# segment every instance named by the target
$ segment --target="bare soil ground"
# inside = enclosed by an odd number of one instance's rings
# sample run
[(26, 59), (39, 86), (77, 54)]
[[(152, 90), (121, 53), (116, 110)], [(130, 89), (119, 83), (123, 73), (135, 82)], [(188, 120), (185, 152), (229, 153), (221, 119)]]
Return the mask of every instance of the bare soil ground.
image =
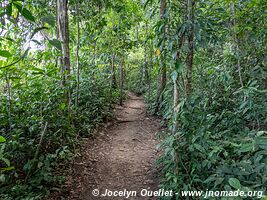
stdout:
[[(126, 197), (107, 197), (101, 196), (107, 189), (111, 191), (122, 191), (125, 189), (128, 191), (137, 191), (137, 196), (127, 198), (136, 200), (157, 199), (156, 197), (141, 197), (140, 192), (142, 189), (157, 190), (159, 182), (158, 177), (158, 173), (155, 161), (159, 155), (156, 149), (158, 142), (155, 138), (155, 134), (160, 130), (160, 120), (146, 114), (146, 107), (143, 98), (139, 97), (132, 93), (128, 93), (129, 99), (121, 106), (117, 106), (116, 111), (116, 122), (105, 126), (98, 134), (100, 136), (93, 140), (90, 139), (84, 144), (81, 150), (81, 156), (74, 161), (72, 173), (67, 179), (66, 185), (64, 186), (60, 196), (54, 199), (81, 200), (85, 200), (106, 199), (110, 200), (117, 199), (126, 199)], [(98, 189), (100, 193), (99, 197), (92, 194), (94, 189)]]

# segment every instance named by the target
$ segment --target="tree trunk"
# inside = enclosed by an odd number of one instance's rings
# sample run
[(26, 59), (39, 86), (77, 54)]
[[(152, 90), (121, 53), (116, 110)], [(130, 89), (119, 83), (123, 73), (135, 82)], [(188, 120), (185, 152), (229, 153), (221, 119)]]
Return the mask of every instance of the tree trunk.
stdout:
[(143, 87), (147, 84), (149, 84), (149, 81), (148, 66), (147, 56), (148, 52), (147, 53), (148, 45), (148, 24), (146, 23), (145, 27), (146, 35), (146, 39), (144, 47), (144, 61), (143, 68), (142, 81)]
[(138, 49), (139, 45), (139, 23), (136, 27), (136, 46)]
[(67, 5), (68, 1), (66, 0), (57, 0), (57, 21), (58, 35), (60, 42), (61, 40), (62, 51), (62, 55), (60, 63), (61, 63), (62, 80), (62, 84), (65, 85), (67, 77), (69, 76), (70, 72), (70, 59), (69, 40), (69, 31), (68, 24), (69, 26), (68, 19), (68, 9)]
[(243, 81), (241, 69), (240, 59), (240, 55), (239, 40), (236, 29), (236, 18), (235, 9), (235, 5), (236, 4), (232, 3), (232, 8), (233, 24), (233, 28), (234, 40), (236, 47), (237, 58), (237, 62), (238, 74), (241, 87), (243, 87), (244, 86)]
[(151, 86), (152, 74), (150, 74), (151, 71), (153, 67), (153, 56), (154, 52), (153, 47), (153, 41), (151, 40), (149, 45), (150, 47), (150, 53), (149, 62), (148, 69), (149, 77), (148, 88), (149, 86), (148, 91), (149, 89), (148, 94), (149, 92), (148, 97), (149, 95), (148, 99), (150, 100), (151, 96)]
[[(178, 79), (179, 75), (177, 71), (177, 74), (176, 79), (173, 79), (173, 109), (174, 123), (172, 132), (175, 133), (176, 133), (178, 124), (177, 115), (178, 111), (179, 113), (179, 108), (178, 104), (179, 96)], [(179, 45), (178, 43), (178, 48), (176, 56), (176, 62), (181, 62), (180, 59), (181, 48), (183, 44), (184, 40), (184, 33), (180, 38)]]
[(119, 71), (120, 80), (119, 84), (120, 90), (120, 104), (122, 107), (123, 101), (123, 69), (124, 61), (124, 57), (122, 57), (122, 60), (120, 64)]
[(97, 40), (95, 40), (94, 45), (93, 59), (93, 65), (95, 65), (96, 56), (97, 46)]
[[(161, 53), (160, 60), (161, 70), (160, 75), (160, 79), (158, 91), (157, 98), (156, 100), (157, 104), (155, 109), (155, 113), (157, 113), (160, 109), (160, 107), (163, 101), (163, 93), (166, 85), (167, 77), (167, 72), (165, 62), (165, 58), (164, 53)], [(165, 16), (166, 4), (166, 0), (161, 0), (160, 3), (160, 18), (162, 22), (163, 23), (165, 24)], [(162, 46), (162, 52), (164, 51), (165, 45), (165, 30), (166, 28), (164, 24), (162, 30), (163, 37)]]
[(194, 26), (193, 22), (194, 18), (194, 13), (195, 1), (193, 0), (188, 0), (187, 7), (187, 18), (188, 20), (191, 24), (188, 31), (188, 43), (189, 51), (186, 58), (187, 72), (187, 82), (186, 89), (187, 95), (190, 95), (192, 91), (192, 72), (193, 66), (194, 48)]
[(111, 61), (111, 71), (110, 86), (112, 88), (116, 88), (116, 83), (115, 68), (115, 54), (112, 54)]
[(77, 25), (77, 39), (76, 56), (77, 73), (77, 83), (76, 100), (76, 108), (78, 105), (79, 101), (80, 85), (80, 72), (79, 57), (80, 41), (80, 32), (79, 15), (79, 1), (77, 0), (76, 5), (76, 16), (77, 14), (76, 18), (77, 22), (76, 21)]

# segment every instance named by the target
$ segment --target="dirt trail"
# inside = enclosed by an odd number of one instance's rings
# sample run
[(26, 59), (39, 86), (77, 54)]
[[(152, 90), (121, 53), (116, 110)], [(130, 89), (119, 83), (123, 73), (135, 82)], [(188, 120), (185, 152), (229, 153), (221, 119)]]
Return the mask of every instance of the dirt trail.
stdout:
[[(89, 140), (84, 146), (82, 150), (82, 156), (79, 161), (75, 160), (74, 168), (71, 176), (67, 182), (67, 186), (65, 186), (65, 192), (71, 193), (64, 199), (75, 200), (85, 200), (106, 199), (110, 200), (117, 199), (127, 199), (124, 197), (105, 197), (100, 195), (105, 193), (106, 189), (113, 191), (117, 190), (122, 191), (125, 189), (128, 191), (137, 191), (136, 196), (129, 197), (128, 199), (134, 199), (138, 200), (143, 199), (158, 199), (155, 197), (141, 197), (139, 192), (143, 189), (157, 190), (158, 186), (157, 169), (156, 171), (155, 161), (158, 156), (158, 153), (155, 148), (158, 142), (155, 138), (155, 134), (159, 131), (160, 127), (159, 120), (146, 114), (146, 107), (143, 98), (137, 96), (132, 93), (128, 93), (129, 97), (123, 106), (117, 106), (116, 111), (117, 122), (107, 127), (100, 132), (100, 136), (93, 140)], [(98, 197), (92, 195), (92, 190), (97, 189), (101, 192)]]

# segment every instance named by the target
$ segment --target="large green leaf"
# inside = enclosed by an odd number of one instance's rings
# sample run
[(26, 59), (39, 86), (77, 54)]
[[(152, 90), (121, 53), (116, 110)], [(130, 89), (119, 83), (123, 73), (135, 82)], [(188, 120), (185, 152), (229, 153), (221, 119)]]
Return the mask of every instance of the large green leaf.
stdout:
[(29, 10), (24, 7), (18, 2), (13, 2), (13, 3), (18, 10), (22, 15), (22, 16), (28, 20), (31, 20), (29, 21), (35, 22), (35, 18)]
[(6, 141), (6, 139), (2, 136), (0, 136), (0, 143), (2, 143)]
[(256, 139), (256, 143), (260, 148), (264, 149), (267, 149), (267, 137), (259, 137)]
[(10, 161), (7, 159), (3, 157), (0, 157), (0, 161), (1, 159), (9, 168), (10, 166)]
[(42, 20), (43, 22), (48, 24), (53, 27), (55, 26), (55, 24), (56, 20), (54, 16), (50, 14), (50, 15), (45, 16), (41, 18), (41, 22)]
[(53, 46), (57, 48), (57, 49), (61, 51), (62, 50), (61, 43), (59, 40), (55, 39), (51, 40), (49, 40), (49, 43)]
[(11, 3), (7, 5), (6, 8), (6, 14), (9, 16), (13, 15), (12, 14), (12, 4)]
[(3, 57), (7, 57), (5, 58), (10, 57), (13, 55), (11, 53), (5, 50), (0, 50), (0, 56)]
[(1, 172), (10, 171), (15, 169), (15, 167), (11, 166), (10, 167), (2, 168), (0, 168), (0, 170)]
[(29, 47), (24, 53), (22, 56), (22, 57), (15, 61), (10, 64), (6, 65), (2, 67), (0, 67), (0, 69), (4, 69), (14, 65), (18, 63), (20, 61), (24, 59), (27, 55), (30, 49)]
[(254, 143), (255, 145), (254, 141), (250, 143), (246, 143), (242, 144), (239, 150), (239, 152), (244, 153), (245, 152), (249, 152), (253, 150), (254, 148)]
[(228, 182), (229, 182), (230, 186), (231, 186), (236, 189), (241, 189), (241, 185), (239, 180), (235, 178), (230, 178)]

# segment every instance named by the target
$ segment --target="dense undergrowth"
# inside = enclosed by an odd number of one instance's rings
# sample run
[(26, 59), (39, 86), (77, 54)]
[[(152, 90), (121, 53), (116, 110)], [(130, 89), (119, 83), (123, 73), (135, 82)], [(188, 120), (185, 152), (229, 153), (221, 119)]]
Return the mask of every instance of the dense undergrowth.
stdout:
[[(207, 199), (263, 199), (267, 188), (267, 111), (266, 58), (264, 51), (266, 51), (266, 32), (261, 28), (266, 26), (266, 19), (263, 19), (261, 1), (237, 1), (233, 2), (221, 1), (216, 3), (212, 2), (193, 4), (195, 17), (193, 21), (188, 20), (188, 14), (184, 11), (191, 5), (180, 2), (170, 2), (165, 8), (164, 20), (160, 19), (155, 23), (155, 44), (158, 49), (154, 58), (154, 64), (149, 71), (150, 83), (142, 87), (132, 80), (133, 89), (145, 95), (151, 113), (160, 115), (168, 125), (169, 131), (157, 134), (164, 140), (159, 146), (164, 152), (158, 163), (162, 168), (162, 178), (161, 187), (167, 190), (172, 190), (179, 194), (174, 197), (165, 197), (161, 199), (200, 199), (205, 197), (181, 196), (181, 191), (234, 191), (238, 190), (251, 193), (255, 192), (255, 196), (235, 197), (211, 196)], [(161, 102), (158, 97), (160, 87), (164, 83), (161, 78), (164, 73), (162, 69), (167, 66), (167, 81), (161, 96)], [(195, 32), (193, 55), (190, 50), (190, 33), (191, 21)], [(190, 63), (188, 59), (193, 56), (193, 70), (189, 71)], [(193, 85), (188, 90), (191, 72)], [(167, 30), (166, 34), (162, 30), (165, 23)], [(152, 7), (158, 5), (150, 3)], [(175, 94), (178, 98), (174, 99)]]
[[(194, 92), (188, 97), (181, 98), (179, 105), (179, 111), (173, 114), (173, 100), (172, 96), (173, 90), (172, 83), (168, 81), (164, 94), (164, 100), (161, 105), (161, 110), (158, 114), (162, 116), (164, 120), (168, 125), (169, 131), (157, 134), (164, 141), (157, 147), (165, 151), (162, 156), (157, 162), (162, 168), (162, 178), (161, 187), (167, 190), (173, 190), (181, 195), (181, 191), (229, 191), (238, 190), (246, 192), (254, 192), (255, 196), (245, 198), (237, 197), (230, 198), (216, 197), (209, 197), (209, 199), (262, 199), (266, 195), (267, 181), (267, 132), (266, 127), (267, 117), (267, 91), (264, 82), (266, 81), (266, 71), (263, 69), (263, 65), (250, 69), (249, 74), (255, 74), (248, 78), (246, 85), (241, 88), (235, 87), (238, 83), (235, 78), (236, 74), (227, 69), (213, 68), (209, 67), (210, 63), (208, 56), (198, 67), (195, 72), (194, 83)], [(145, 95), (146, 99), (149, 104), (150, 112), (155, 114), (156, 100), (157, 93), (155, 89), (149, 92), (147, 87)], [(200, 197), (184, 197), (177, 195), (176, 198), (172, 197), (165, 197), (161, 199), (197, 199)], [(175, 133), (173, 131), (176, 121), (179, 123)], [(257, 72), (264, 73), (265, 75), (257, 76)], [(153, 83), (154, 89), (157, 85)], [(202, 67), (206, 65), (206, 69)]]
[[(174, 134), (169, 135), (168, 133), (162, 135), (165, 139), (161, 146), (165, 150), (163, 156), (158, 162), (163, 164), (163, 171), (164, 175), (162, 186), (166, 189), (171, 189), (179, 192), (184, 190), (201, 191), (211, 190), (214, 191), (228, 191), (232, 190), (251, 191), (262, 191), (258, 194), (261, 198), (267, 187), (267, 168), (266, 164), (267, 162), (266, 111), (266, 92), (260, 89), (256, 82), (249, 82), (247, 86), (241, 89), (236, 90), (228, 87), (231, 83), (231, 76), (227, 76), (230, 80), (224, 81), (225, 72), (213, 72), (210, 82), (211, 81), (216, 81), (213, 91), (207, 90), (203, 93), (203, 85), (205, 89), (205, 83), (201, 77), (201, 88), (196, 89), (190, 98), (184, 99), (180, 104), (180, 110), (177, 116), (179, 123), (178, 131)], [(171, 116), (166, 116), (170, 121), (170, 131), (173, 127)], [(258, 197), (247, 198), (249, 199), (257, 199)], [(237, 196), (231, 199), (239, 199)], [(209, 82), (206, 82), (208, 88)], [(214, 200), (219, 197), (213, 197)]]
[[(112, 108), (114, 104), (118, 102), (119, 93), (112, 89), (105, 83), (104, 79), (99, 79), (97, 76), (84, 72), (80, 86), (80, 96), (78, 105), (75, 104), (76, 94), (72, 93), (68, 102), (65, 101), (66, 93), (66, 88), (76, 86), (71, 82), (65, 87), (59, 86), (58, 79), (42, 74), (38, 77), (31, 70), (27, 70), (25, 76), (34, 78), (23, 84), (13, 81), (12, 94), (12, 99), (7, 100), (5, 96), (1, 95), (1, 135), (4, 137), (1, 144), (1, 164), (2, 166), (0, 194), (1, 199), (33, 199), (46, 194), (52, 186), (64, 183), (64, 177), (55, 175), (55, 170), (61, 165), (72, 158), (76, 145), (79, 144), (82, 137), (89, 137), (96, 126), (102, 122), (112, 117)], [(95, 78), (88, 78), (89, 76)]]
[(0, 200), (46, 199), (51, 190), (56, 190), (65, 183), (61, 170), (67, 167), (69, 162), (74, 156), (78, 146), (82, 141), (82, 137), (90, 137), (97, 126), (113, 117), (113, 111), (114, 105), (120, 102), (125, 96), (122, 87), (122, 77), (118, 78), (118, 67), (123, 65), (124, 53), (131, 47), (125, 47), (124, 35), (126, 35), (126, 29), (130, 28), (136, 21), (129, 19), (120, 20), (120, 11), (131, 14), (130, 10), (134, 9), (135, 3), (128, 2), (121, 7), (120, 2), (54, 1), (35, 1), (5, 0), (0, 2), (0, 154)]

